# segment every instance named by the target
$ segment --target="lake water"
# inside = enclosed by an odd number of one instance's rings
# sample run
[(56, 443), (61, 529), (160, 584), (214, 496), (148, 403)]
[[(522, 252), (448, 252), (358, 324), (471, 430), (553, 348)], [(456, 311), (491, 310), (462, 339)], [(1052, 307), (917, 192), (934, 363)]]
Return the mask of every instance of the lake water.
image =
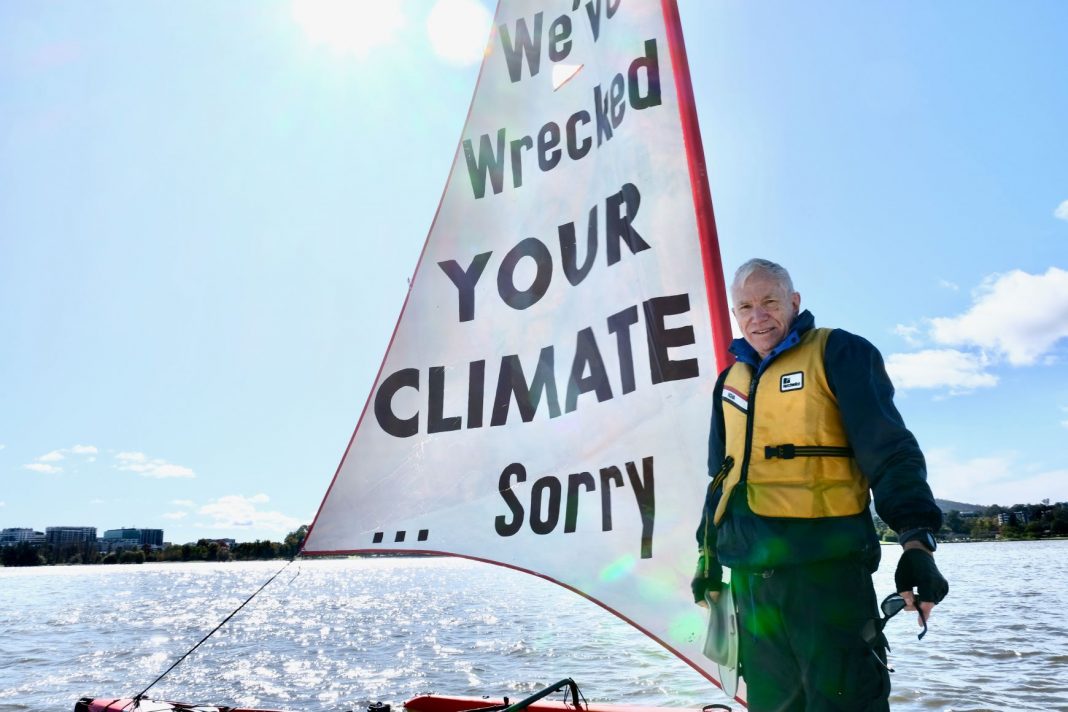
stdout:
[[(462, 559), (315, 560), (295, 563), (226, 626), (151, 691), (155, 698), (300, 710), (361, 710), (377, 699), (397, 705), (421, 692), (518, 697), (570, 675), (589, 700), (695, 708), (726, 698), (689, 667), (594, 604), (535, 577)], [(129, 696), (141, 690), (279, 569), (282, 562), (0, 569), (0, 711), (70, 710), (79, 696)], [(938, 563), (951, 582), (950, 596), (936, 609), (928, 636), (917, 642), (915, 620), (897, 616), (887, 627), (895, 667), (892, 706), (894, 710), (1068, 710), (1068, 541), (948, 544), (939, 548)], [(898, 547), (886, 547), (876, 583), (880, 595), (891, 592)]]

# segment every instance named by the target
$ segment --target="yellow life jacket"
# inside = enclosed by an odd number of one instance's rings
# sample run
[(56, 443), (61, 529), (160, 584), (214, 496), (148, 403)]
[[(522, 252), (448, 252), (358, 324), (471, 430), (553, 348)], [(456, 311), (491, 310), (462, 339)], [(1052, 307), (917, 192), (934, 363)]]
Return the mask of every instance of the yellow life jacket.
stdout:
[(739, 361), (732, 366), (726, 378), (722, 395), (725, 432), (725, 466), (715, 478), (723, 481), (723, 492), (714, 515), (714, 524), (720, 524), (732, 491), (745, 476), (749, 508), (760, 517), (815, 518), (857, 515), (869, 505), (869, 483), (854, 459), (834, 396), (827, 382), (823, 356), (830, 328), (806, 331), (797, 345), (779, 354), (754, 384), (754, 368)]

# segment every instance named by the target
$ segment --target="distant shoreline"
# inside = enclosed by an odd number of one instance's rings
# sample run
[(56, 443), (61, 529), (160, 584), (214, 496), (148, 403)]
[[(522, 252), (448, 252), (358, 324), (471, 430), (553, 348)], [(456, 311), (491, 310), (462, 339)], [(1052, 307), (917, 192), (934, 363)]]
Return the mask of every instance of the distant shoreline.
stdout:
[[(1009, 539), (1005, 538), (991, 539), (956, 539), (942, 540), (938, 541), (939, 546), (951, 544), (992, 543), (1024, 543), (1068, 540), (1068, 537), (1061, 537), (1026, 538), (1015, 538)], [(886, 541), (880, 541), (880, 544), (887, 546), (899, 546), (898, 542)]]
[[(106, 564), (94, 563), (64, 563), (42, 564), (27, 566), (0, 566), (0, 570), (5, 569), (21, 569), (71, 567), (90, 567), (106, 569), (135, 566), (134, 567), (164, 564), (237, 564), (253, 562), (285, 562), (287, 558), (275, 559), (234, 559), (223, 561), (190, 560), (186, 561), (153, 561)], [(452, 556), (447, 554), (391, 554), (383, 552), (371, 555), (363, 554), (305, 557), (303, 561), (359, 559), (401, 558), (439, 558)], [(1038, 539), (978, 539), (941, 541), (938, 545), (989, 543), (1033, 543), (1053, 541), (1068, 541), (1068, 537), (1045, 537)], [(880, 541), (881, 546), (899, 546), (897, 542)], [(453, 556), (450, 558), (466, 558), (459, 556)]]

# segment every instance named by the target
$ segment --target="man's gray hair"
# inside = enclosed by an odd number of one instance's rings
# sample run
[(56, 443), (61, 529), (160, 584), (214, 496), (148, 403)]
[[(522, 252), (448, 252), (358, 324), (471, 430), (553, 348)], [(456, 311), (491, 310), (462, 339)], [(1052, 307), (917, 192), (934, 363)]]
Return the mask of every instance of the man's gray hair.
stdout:
[(744, 285), (747, 280), (755, 273), (759, 272), (767, 275), (774, 279), (785, 291), (787, 295), (791, 295), (795, 292), (792, 280), (787, 270), (780, 265), (769, 260), (758, 258), (753, 258), (742, 264), (736, 271), (731, 288), (732, 294)]

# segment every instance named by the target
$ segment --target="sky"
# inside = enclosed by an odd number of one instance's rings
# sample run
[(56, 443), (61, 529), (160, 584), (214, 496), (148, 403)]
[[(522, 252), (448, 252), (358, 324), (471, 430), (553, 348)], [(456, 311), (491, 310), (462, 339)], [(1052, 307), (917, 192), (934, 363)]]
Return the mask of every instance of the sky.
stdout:
[[(491, 22), (493, 4), (462, 0), (135, 3), (135, 2), (0, 3), (0, 527), (163, 527), (167, 541), (277, 539), (314, 517), (374, 382), (453, 161)], [(860, 333), (881, 349), (897, 391), (896, 404), (926, 453), (931, 488), (941, 498), (986, 505), (1068, 500), (1068, 193), (1068, 5), (1058, 0), (865, 3), (826, 0), (818, 3), (679, 0), (725, 272), (756, 255), (785, 264), (818, 324)]]

